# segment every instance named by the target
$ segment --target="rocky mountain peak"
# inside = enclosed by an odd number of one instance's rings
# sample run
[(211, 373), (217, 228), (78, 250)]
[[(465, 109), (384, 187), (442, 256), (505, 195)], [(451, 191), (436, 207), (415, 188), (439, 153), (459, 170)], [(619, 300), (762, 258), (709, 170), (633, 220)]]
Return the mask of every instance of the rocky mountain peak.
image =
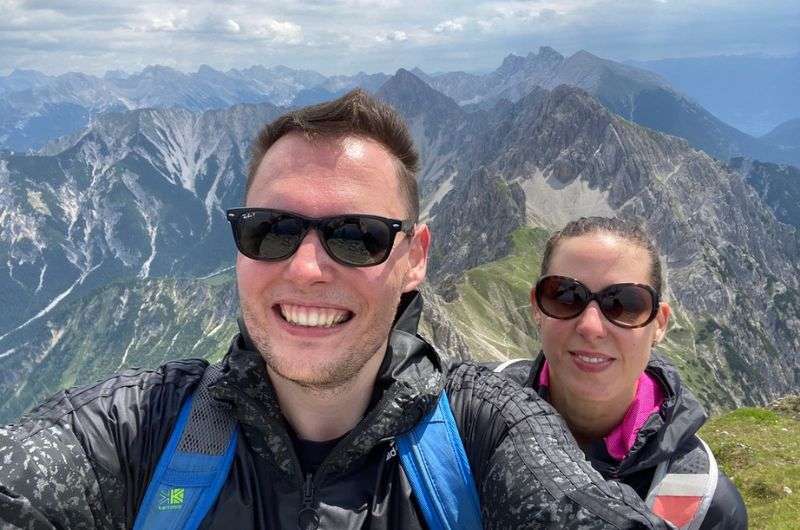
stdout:
[(40, 72), (36, 70), (31, 69), (15, 68), (11, 72), (5, 79), (12, 80), (41, 81), (47, 80), (49, 76)]
[(130, 75), (129, 73), (123, 70), (109, 70), (104, 73), (103, 79), (111, 81), (127, 79)]
[(152, 78), (164, 76), (175, 77), (182, 77), (185, 75), (177, 70), (167, 66), (161, 65), (149, 65), (143, 69), (139, 76), (142, 77)]
[(377, 94), (381, 98), (386, 100), (407, 116), (413, 116), (423, 112), (441, 114), (462, 114), (463, 112), (456, 102), (436, 90), (408, 70), (401, 68), (383, 84)]
[(414, 67), (410, 72), (414, 75), (423, 80), (427, 81), (430, 77), (430, 76), (418, 67)]
[(202, 64), (197, 71), (198, 76), (224, 76), (224, 73), (206, 64)]
[(528, 57), (530, 59), (535, 58), (539, 60), (554, 63), (558, 63), (562, 62), (565, 58), (564, 56), (551, 47), (547, 46), (543, 46), (538, 49), (538, 54), (534, 54), (531, 52)]
[(513, 54), (510, 54), (505, 57), (501, 65), (496, 71), (498, 74), (505, 75), (511, 75), (520, 70), (525, 64), (527, 58)]
[(577, 52), (573, 54), (570, 58), (574, 58), (578, 59), (599, 61), (604, 60), (599, 57), (586, 50), (581, 49)]

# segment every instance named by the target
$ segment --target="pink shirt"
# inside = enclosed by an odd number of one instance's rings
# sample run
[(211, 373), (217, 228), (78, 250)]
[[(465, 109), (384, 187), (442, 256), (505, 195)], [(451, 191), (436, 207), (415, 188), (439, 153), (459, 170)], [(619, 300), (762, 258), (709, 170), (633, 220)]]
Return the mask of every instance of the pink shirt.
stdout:
[[(611, 457), (621, 462), (630, 451), (640, 430), (651, 416), (658, 413), (664, 400), (663, 392), (658, 382), (649, 374), (644, 372), (639, 376), (636, 394), (621, 423), (614, 428), (604, 439), (606, 449)], [(539, 386), (549, 386), (549, 365), (545, 359), (539, 378)]]

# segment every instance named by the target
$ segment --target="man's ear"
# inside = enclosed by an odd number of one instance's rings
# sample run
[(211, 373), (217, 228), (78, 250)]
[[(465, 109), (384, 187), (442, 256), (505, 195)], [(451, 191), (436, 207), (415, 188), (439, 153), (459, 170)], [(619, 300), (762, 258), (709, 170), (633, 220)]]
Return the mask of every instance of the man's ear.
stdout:
[(430, 232), (426, 224), (416, 224), (407, 257), (410, 267), (406, 274), (403, 292), (408, 292), (418, 288), (418, 287), (424, 280), (426, 276), (428, 255), (431, 237)]

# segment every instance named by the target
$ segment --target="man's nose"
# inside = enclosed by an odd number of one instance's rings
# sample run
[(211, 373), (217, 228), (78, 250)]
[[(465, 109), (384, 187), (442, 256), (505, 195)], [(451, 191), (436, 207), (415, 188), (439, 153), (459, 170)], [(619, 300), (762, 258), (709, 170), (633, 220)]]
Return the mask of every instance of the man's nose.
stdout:
[(578, 321), (576, 325), (576, 331), (587, 340), (589, 340), (606, 337), (607, 331), (607, 322), (596, 301), (592, 301), (578, 317)]
[(310, 230), (301, 242), (297, 250), (289, 259), (285, 273), (288, 280), (302, 284), (314, 283), (324, 281), (328, 278), (331, 267), (334, 263), (325, 250), (315, 230)]

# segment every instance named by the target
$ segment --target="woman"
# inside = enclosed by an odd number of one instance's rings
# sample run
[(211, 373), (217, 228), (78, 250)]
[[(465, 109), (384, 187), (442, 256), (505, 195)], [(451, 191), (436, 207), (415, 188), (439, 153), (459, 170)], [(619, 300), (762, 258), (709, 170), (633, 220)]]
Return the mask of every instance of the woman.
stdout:
[(641, 229), (618, 219), (594, 217), (576, 220), (552, 236), (545, 247), (540, 278), (531, 294), (534, 318), (542, 340), (542, 352), (535, 361), (505, 363), (496, 369), (521, 383), (532, 387), (562, 415), (590, 462), (606, 479), (616, 479), (631, 486), (656, 513), (681, 528), (714, 528), (735, 529), (747, 527), (746, 511), (740, 495), (728, 478), (718, 471), (712, 453), (695, 434), (706, 418), (704, 410), (681, 382), (677, 371), (664, 360), (651, 356), (651, 349), (664, 338), (670, 314), (669, 304), (662, 300), (662, 275), (657, 250)]

